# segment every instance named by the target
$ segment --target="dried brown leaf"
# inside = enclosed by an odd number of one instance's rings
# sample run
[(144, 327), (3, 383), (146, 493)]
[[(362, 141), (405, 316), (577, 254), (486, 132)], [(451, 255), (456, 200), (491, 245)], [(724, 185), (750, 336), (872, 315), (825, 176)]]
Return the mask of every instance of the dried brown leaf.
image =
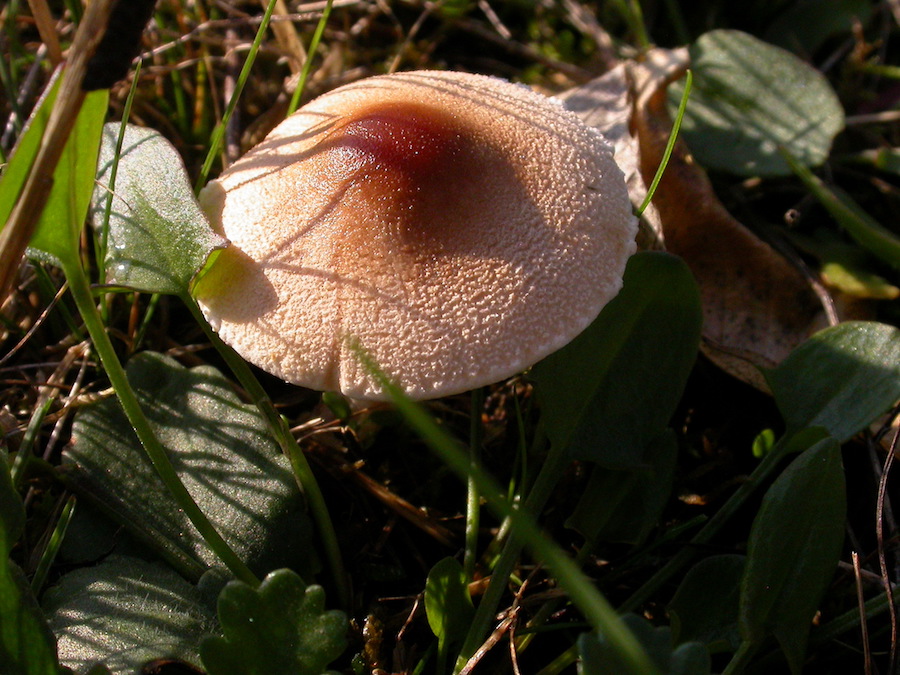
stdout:
[[(704, 314), (702, 350), (711, 360), (731, 374), (763, 390), (767, 389), (759, 368), (775, 367), (790, 351), (813, 332), (827, 325), (826, 312), (812, 281), (784, 257), (735, 219), (720, 202), (704, 169), (695, 163), (685, 143), (679, 140), (650, 206), (642, 218), (641, 247), (662, 247), (687, 261), (700, 287)], [(661, 161), (673, 125), (666, 106), (666, 85), (682, 76), (688, 64), (688, 50), (657, 50), (650, 51), (641, 62), (622, 64), (601, 77), (562, 95), (565, 105), (603, 133), (615, 147), (616, 159), (625, 174), (633, 204), (641, 203)]]
[[(719, 201), (704, 169), (694, 162), (686, 145), (679, 140), (653, 200), (660, 214), (666, 249), (684, 259), (691, 268), (700, 287), (704, 313), (703, 350), (720, 368), (761, 389), (767, 389), (758, 367), (773, 367), (813, 332), (826, 325), (825, 310), (809, 279), (795, 266), (735, 219)], [(640, 145), (641, 172), (648, 182), (659, 166), (672, 126), (666, 103), (666, 84), (682, 73), (686, 64), (686, 53), (658, 51), (650, 66), (632, 65), (638, 89), (632, 123)]]

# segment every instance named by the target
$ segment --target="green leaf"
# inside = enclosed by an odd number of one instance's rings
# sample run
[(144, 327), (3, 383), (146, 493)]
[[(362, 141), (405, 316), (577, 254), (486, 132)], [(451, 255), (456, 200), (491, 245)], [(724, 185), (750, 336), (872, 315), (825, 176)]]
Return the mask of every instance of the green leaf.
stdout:
[(23, 532), (25, 521), (25, 509), (21, 498), (16, 490), (12, 480), (5, 450), (0, 450), (0, 527), (3, 533), (4, 542), (0, 549), (0, 555), (6, 557)]
[(320, 675), (330, 662), (342, 653), (346, 645), (347, 617), (340, 611), (324, 611), (325, 597), (321, 586), (306, 586), (299, 576), (290, 570), (282, 569), (269, 574), (257, 590), (239, 581), (230, 582), (219, 596), (218, 613), (225, 638), (210, 637), (201, 644), (201, 654), (203, 663), (210, 675)]
[(667, 608), (676, 642), (695, 641), (704, 643), (710, 652), (735, 651), (740, 643), (738, 623), (740, 581), (746, 565), (746, 557), (741, 555), (725, 554), (710, 557), (698, 563), (688, 571)]
[(108, 106), (108, 90), (100, 90), (87, 94), (54, 173), (54, 183), (49, 197), (30, 244), (31, 248), (47, 254), (64, 264), (80, 264), (79, 239), (87, 214), (94, 187), (94, 179), (101, 133)]
[(822, 280), (829, 286), (836, 289), (841, 293), (854, 297), (881, 300), (892, 300), (900, 297), (900, 289), (880, 276), (862, 268), (835, 261), (831, 261), (822, 265), (820, 272)]
[[(59, 671), (55, 640), (33, 595), (29, 581), (19, 567), (4, 557), (0, 563), (0, 662), (3, 666), (3, 675), (57, 675)], [(5, 535), (0, 526), (0, 546), (6, 546)]]
[[(870, 270), (873, 266), (872, 255), (855, 242), (850, 242), (839, 232), (833, 229), (821, 227), (808, 235), (791, 233), (791, 241), (807, 253), (819, 259), (821, 279), (828, 285), (854, 297), (878, 299), (894, 299), (900, 296), (900, 289)], [(802, 172), (809, 172), (804, 168), (798, 168)]]
[(15, 149), (7, 165), (3, 168), (2, 179), (0, 179), (0, 229), (5, 225), (18, 199), (40, 146), (42, 137), (58, 92), (61, 77), (56, 74), (49, 84), (31, 114), (24, 130), (17, 140)]
[(474, 614), (474, 608), (469, 594), (466, 576), (463, 567), (456, 559), (447, 557), (435, 564), (430, 571), (427, 578), (424, 597), (427, 619), (433, 633), (438, 638), (441, 651), (448, 645), (464, 638)]
[(862, 151), (848, 158), (854, 162), (896, 175), (900, 175), (900, 148), (886, 146)]
[(45, 594), (44, 608), (58, 640), (60, 659), (63, 664), (81, 671), (100, 661), (116, 673), (136, 673), (146, 661), (162, 657), (175, 657), (198, 665), (198, 646), (203, 636), (217, 629), (214, 613), (204, 605), (196, 589), (168, 567), (135, 558), (114, 555), (97, 565), (67, 573)]
[(767, 428), (762, 431), (753, 439), (752, 446), (752, 453), (755, 458), (761, 459), (772, 452), (775, 446), (775, 432), (771, 429)]
[(825, 439), (799, 455), (773, 484), (765, 496), (752, 528), (748, 544), (747, 563), (741, 584), (739, 625), (744, 642), (757, 646), (770, 634), (775, 636), (786, 655), (792, 672), (796, 674), (801, 671), (812, 620), (822, 596), (834, 574), (843, 543), (846, 508), (846, 498), (840, 446), (835, 439)]
[(844, 230), (862, 247), (896, 269), (900, 269), (900, 237), (883, 226), (867, 213), (847, 194), (836, 187), (829, 187), (793, 156), (785, 150), (784, 157), (793, 171)]
[[(156, 131), (127, 125), (117, 167), (110, 214), (105, 266), (108, 282), (147, 292), (178, 294), (187, 292), (192, 279), (205, 264), (214, 250), (224, 248), (227, 241), (212, 230), (193, 193), (182, 160), (173, 146)], [(110, 174), (113, 167), (120, 124), (107, 124), (104, 128), (93, 210), (94, 226), (102, 225), (108, 201)]]
[[(663, 675), (709, 675), (711, 668), (709, 653), (700, 642), (687, 642), (674, 647), (669, 627), (653, 627), (648, 621), (635, 615), (626, 615), (622, 619), (641, 644), (654, 663)], [(579, 674), (590, 675), (627, 672), (625, 666), (603, 635), (595, 633), (583, 633), (577, 641), (580, 658), (578, 669)]]
[[(170, 454), (171, 461), (193, 497), (241, 558), (260, 571), (289, 564), (310, 572), (316, 559), (310, 541), (312, 534), (303, 499), (288, 466), (254, 405), (240, 403), (226, 378), (212, 367), (184, 368), (167, 356), (146, 352), (129, 361), (127, 375), (157, 435)], [(74, 480), (141, 538), (212, 565), (217, 559), (165, 489), (135, 437), (116, 399), (108, 399), (80, 411), (73, 425), (73, 444), (64, 454), (63, 461)]]
[(604, 309), (592, 325), (568, 345), (534, 366), (532, 373), (548, 438), (557, 448), (569, 447), (573, 456), (617, 468), (640, 466), (645, 448), (668, 424), (696, 358), (702, 321), (698, 289), (689, 270), (680, 258), (658, 252), (645, 252), (632, 256), (625, 271), (623, 290)]
[(765, 35), (767, 41), (802, 54), (811, 54), (830, 36), (840, 33), (848, 33), (855, 22), (866, 26), (873, 9), (873, 4), (868, 0), (796, 0), (791, 3), (784, 3), (788, 6), (767, 29)]
[(814, 426), (824, 427), (832, 437), (843, 443), (887, 410), (900, 398), (900, 330), (892, 326), (873, 322), (846, 322), (819, 332), (794, 350), (778, 367), (764, 374), (790, 432)]
[(58, 669), (54, 637), (47, 627), (33, 594), (29, 583), (19, 568), (7, 556), (22, 533), (25, 521), (25, 513), (22, 501), (15, 489), (10, 476), (6, 453), (0, 449), (0, 664), (4, 665), (4, 674), (15, 675), (57, 675)]
[(677, 443), (674, 435), (668, 428), (649, 443), (642, 456), (642, 465), (631, 469), (611, 469), (596, 465), (576, 507), (566, 524), (580, 532), (588, 541), (623, 542), (637, 545), (644, 541), (658, 521), (672, 488), (677, 456)]
[[(691, 67), (694, 77), (692, 93), (682, 125), (682, 132), (698, 161), (706, 168), (727, 171), (741, 175), (787, 175), (791, 170), (777, 150), (783, 146), (804, 165), (816, 166), (827, 160), (834, 137), (844, 128), (844, 112), (836, 95), (823, 75), (790, 53), (737, 30), (715, 30), (702, 35), (690, 48)], [(669, 101), (674, 108), (681, 96), (680, 84), (670, 86)]]

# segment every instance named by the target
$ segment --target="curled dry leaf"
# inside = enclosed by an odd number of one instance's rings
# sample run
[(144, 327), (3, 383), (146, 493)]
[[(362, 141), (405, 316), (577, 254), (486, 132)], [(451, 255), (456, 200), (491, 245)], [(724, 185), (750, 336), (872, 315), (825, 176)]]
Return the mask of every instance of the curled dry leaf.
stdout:
[[(644, 218), (664, 248), (686, 260), (700, 286), (704, 317), (702, 349), (711, 360), (731, 374), (760, 389), (768, 390), (759, 369), (775, 366), (806, 337), (827, 324), (826, 311), (810, 280), (796, 267), (736, 220), (719, 201), (703, 168), (696, 164), (684, 142), (679, 140), (652, 201), (657, 211)], [(666, 86), (682, 75), (688, 63), (687, 50), (660, 50), (651, 51), (643, 62), (627, 64), (584, 86), (566, 93), (566, 104), (610, 137), (616, 148), (616, 158), (628, 178), (632, 203), (640, 203), (661, 161), (673, 125), (666, 106)]]
[[(613, 146), (615, 160), (624, 173), (631, 201), (636, 207), (642, 203), (648, 190), (640, 169), (639, 141), (631, 132), (630, 127), (632, 114), (631, 85), (628, 66), (621, 63), (602, 76), (583, 85), (572, 89), (559, 96), (565, 107), (581, 117), (583, 121), (601, 132)], [(662, 227), (656, 207), (651, 203), (642, 215), (637, 240), (639, 249), (662, 249)]]

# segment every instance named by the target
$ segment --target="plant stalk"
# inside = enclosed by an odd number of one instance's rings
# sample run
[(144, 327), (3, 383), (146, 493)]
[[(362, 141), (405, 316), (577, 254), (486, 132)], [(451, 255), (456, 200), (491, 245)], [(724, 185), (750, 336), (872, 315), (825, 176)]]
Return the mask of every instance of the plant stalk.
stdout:
[(337, 590), (339, 602), (345, 607), (349, 607), (351, 594), (335, 530), (323, 495), (311, 467), (284, 419), (276, 410), (270, 398), (243, 358), (221, 340), (206, 320), (192, 296), (183, 293), (182, 299), (217, 351), (225, 361), (262, 415), (283, 453), (289, 460), (296, 480), (306, 499), (311, 514), (316, 524), (328, 564)]
[(751, 660), (758, 650), (758, 644), (745, 640), (744, 639), (726, 667), (722, 672), (722, 675), (738, 675), (746, 669)]
[[(501, 599), (519, 556), (526, 543), (522, 537), (516, 535), (517, 528), (513, 527), (512, 534), (506, 542), (494, 567), (490, 581), (473, 618), (468, 632), (459, 653), (458, 665), (464, 664), (477, 650), (490, 630), (491, 623), (498, 610)], [(526, 511), (532, 518), (543, 510), (568, 460), (567, 454), (552, 447), (523, 506), (517, 509)], [(471, 475), (468, 481), (475, 481)], [(477, 466), (473, 465), (473, 469), (478, 470)]]
[[(472, 464), (468, 456), (434, 421), (425, 410), (410, 399), (379, 370), (376, 364), (358, 345), (354, 345), (355, 352), (369, 372), (375, 376), (414, 430), (426, 440), (431, 450), (464, 482), (472, 478), (489, 506), (499, 517), (511, 520), (514, 538), (520, 538), (536, 557), (553, 570), (560, 584), (594, 629), (604, 634), (628, 671), (634, 675), (656, 675), (659, 671), (639, 642), (619, 617), (615, 610), (572, 559), (541, 530), (528, 508), (515, 508), (505, 496), (495, 480), (478, 466)], [(539, 491), (537, 484), (532, 493)]]
[(328, 20), (333, 4), (333, 0), (327, 0), (326, 4), (308, 48), (303, 66), (289, 105), (288, 115), (293, 114), (299, 106), (299, 102), (309, 77), (314, 56)]
[[(463, 565), (465, 576), (469, 581), (473, 581), (477, 557), (478, 538), (480, 523), (480, 506), (481, 496), (473, 479), (470, 477), (467, 483), (466, 521), (465, 530), (465, 547)], [(470, 438), (469, 450), (471, 463), (474, 467), (481, 461), (482, 429), (481, 415), (484, 403), (484, 390), (480, 388), (471, 393)]]
[(237, 578), (254, 587), (260, 585), (258, 579), (221, 536), (197, 504), (182, 482), (143, 412), (106, 331), (91, 292), (89, 283), (84, 271), (77, 261), (63, 262), (63, 270), (70, 285), (70, 291), (86, 327), (109, 380), (116, 393), (120, 403), (140, 442), (163, 482), (179, 506), (215, 554)]
[(195, 185), (195, 194), (205, 184), (211, 170), (212, 165), (222, 146), (226, 129), (248, 79), (263, 38), (267, 29), (276, 4), (275, 0), (269, 0), (255, 37), (237, 80), (233, 93), (227, 105), (222, 119), (213, 130), (207, 155)]

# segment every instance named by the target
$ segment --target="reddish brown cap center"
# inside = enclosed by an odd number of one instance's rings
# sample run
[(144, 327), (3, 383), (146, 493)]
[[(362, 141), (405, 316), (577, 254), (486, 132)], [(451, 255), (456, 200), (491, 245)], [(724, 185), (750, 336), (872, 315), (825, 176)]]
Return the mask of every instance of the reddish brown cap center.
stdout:
[(486, 189), (484, 181), (508, 175), (509, 169), (485, 147), (479, 147), (479, 139), (452, 115), (439, 108), (419, 103), (388, 102), (359, 107), (347, 115), (329, 132), (327, 141), (318, 148), (327, 153), (332, 175), (340, 176), (338, 209), (352, 209), (351, 219), (358, 225), (354, 230), (363, 242), (381, 234), (399, 246), (428, 240), (432, 251), (445, 250), (449, 240), (465, 247), (466, 233), (479, 231), (486, 203), (493, 199), (493, 191)]
[(454, 119), (438, 110), (420, 105), (395, 103), (376, 106), (358, 111), (346, 120), (339, 131), (339, 139), (335, 139), (337, 144), (362, 159), (370, 171), (401, 174), (414, 181), (426, 181), (437, 172), (443, 172), (455, 164), (463, 150), (463, 137)]

